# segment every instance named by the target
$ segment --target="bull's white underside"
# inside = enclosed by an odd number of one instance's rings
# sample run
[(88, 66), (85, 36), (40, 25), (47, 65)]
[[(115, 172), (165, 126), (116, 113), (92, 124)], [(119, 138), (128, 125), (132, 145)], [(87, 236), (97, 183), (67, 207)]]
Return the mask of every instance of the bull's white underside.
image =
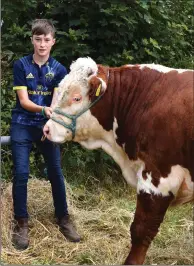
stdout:
[(161, 177), (160, 180), (158, 187), (155, 187), (152, 182), (152, 178), (151, 173), (147, 173), (147, 180), (143, 179), (142, 175), (143, 167), (140, 168), (137, 174), (138, 175), (138, 179), (137, 192), (143, 191), (149, 194), (153, 193), (154, 194), (159, 195), (157, 194), (161, 194), (164, 196), (168, 196), (171, 191), (175, 197), (176, 196), (178, 195), (182, 197), (181, 201), (188, 201), (189, 197), (191, 200), (193, 196), (194, 186), (193, 182), (191, 182), (191, 177), (188, 170), (184, 168), (179, 165), (176, 165), (171, 167), (171, 171), (167, 178)]

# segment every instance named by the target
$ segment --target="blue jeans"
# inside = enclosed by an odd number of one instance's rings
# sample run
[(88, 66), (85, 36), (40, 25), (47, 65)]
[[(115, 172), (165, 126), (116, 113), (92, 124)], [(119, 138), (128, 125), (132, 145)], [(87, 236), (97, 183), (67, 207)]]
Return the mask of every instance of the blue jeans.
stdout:
[(12, 193), (13, 197), (14, 215), (14, 219), (21, 218), (28, 218), (27, 205), (27, 185), (29, 174), (29, 162), (30, 152), (32, 147), (32, 143), (36, 143), (37, 146), (40, 150), (43, 155), (45, 162), (47, 166), (48, 178), (51, 184), (53, 200), (55, 209), (55, 216), (60, 218), (68, 214), (68, 211), (66, 197), (66, 193), (63, 174), (61, 169), (60, 150), (59, 146), (46, 139), (45, 141), (41, 142), (41, 138), (43, 134), (41, 127), (30, 126), (12, 123), (10, 132), (11, 138), (11, 145), (13, 162), (14, 166), (13, 179)]

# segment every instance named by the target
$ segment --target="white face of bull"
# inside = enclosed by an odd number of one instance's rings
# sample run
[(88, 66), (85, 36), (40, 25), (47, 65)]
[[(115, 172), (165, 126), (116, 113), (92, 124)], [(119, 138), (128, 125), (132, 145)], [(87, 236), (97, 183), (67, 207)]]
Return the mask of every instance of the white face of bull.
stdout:
[[(77, 115), (90, 105), (89, 93), (90, 88), (88, 83), (92, 77), (96, 77), (98, 68), (95, 62), (90, 58), (80, 58), (73, 63), (70, 68), (70, 73), (63, 79), (59, 85), (59, 93), (57, 101), (53, 109), (57, 109), (69, 115)], [(50, 119), (44, 127), (43, 131), (45, 136), (50, 140), (57, 143), (61, 143), (72, 140), (73, 138), (72, 130), (67, 128), (54, 120)], [(91, 115), (89, 109), (76, 119), (75, 142), (78, 135), (87, 138), (88, 129), (91, 129), (92, 123), (96, 123), (96, 120)], [(50, 118), (56, 119), (61, 122), (69, 126), (72, 122), (72, 120), (64, 115), (53, 112), (52, 117)], [(98, 81), (102, 84), (101, 91), (104, 91), (106, 88), (106, 84), (102, 80)]]

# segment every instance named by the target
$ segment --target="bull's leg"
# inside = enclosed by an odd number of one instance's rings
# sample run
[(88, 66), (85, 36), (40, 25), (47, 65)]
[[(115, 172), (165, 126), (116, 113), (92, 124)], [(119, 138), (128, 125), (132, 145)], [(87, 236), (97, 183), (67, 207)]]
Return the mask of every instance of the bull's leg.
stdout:
[(125, 265), (138, 265), (143, 264), (145, 259), (146, 253), (153, 239), (157, 233), (160, 225), (163, 220), (164, 216), (169, 205), (174, 197), (172, 193), (169, 193), (169, 195), (164, 196), (161, 194), (147, 193), (143, 190), (140, 190), (137, 199), (137, 203), (135, 215), (134, 220), (131, 226), (131, 240), (132, 246), (129, 254), (125, 262)]

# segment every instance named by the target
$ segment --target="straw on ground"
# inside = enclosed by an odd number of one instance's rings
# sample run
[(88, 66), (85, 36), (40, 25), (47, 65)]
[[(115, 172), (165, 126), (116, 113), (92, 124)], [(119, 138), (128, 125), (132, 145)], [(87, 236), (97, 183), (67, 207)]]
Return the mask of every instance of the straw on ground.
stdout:
[[(12, 208), (11, 183), (9, 183), (3, 188), (1, 200), (2, 248), (2, 254), (1, 259), (3, 263), (10, 264), (38, 265), (43, 264), (89, 264), (109, 265), (112, 264), (122, 264), (128, 253), (130, 245), (130, 237), (129, 228), (133, 218), (136, 203), (135, 200), (135, 192), (121, 183), (114, 188), (115, 193), (112, 193), (101, 185), (96, 191), (87, 189), (83, 186), (79, 188), (66, 182), (69, 211), (73, 219), (78, 231), (83, 236), (81, 243), (69, 243), (60, 232), (53, 216), (53, 207), (49, 181), (44, 180), (40, 180), (33, 178), (28, 182), (28, 202), (30, 218), (30, 245), (28, 249), (24, 251), (18, 251), (13, 247), (11, 241), (12, 225)], [(192, 204), (188, 204), (183, 206), (169, 210), (160, 231), (149, 250), (145, 264), (182, 264), (193, 265), (193, 229)]]

